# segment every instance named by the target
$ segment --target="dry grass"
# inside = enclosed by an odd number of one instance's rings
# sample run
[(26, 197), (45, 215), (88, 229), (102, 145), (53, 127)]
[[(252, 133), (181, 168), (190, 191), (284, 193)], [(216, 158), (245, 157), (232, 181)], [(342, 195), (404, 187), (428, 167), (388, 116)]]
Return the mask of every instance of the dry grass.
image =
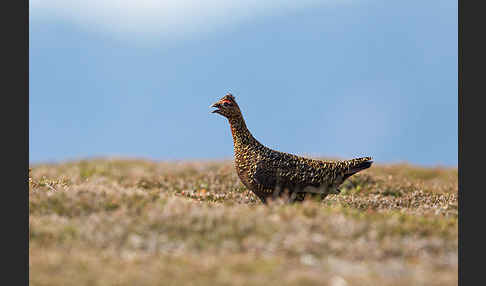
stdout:
[(153, 162), (140, 160), (93, 159), (60, 164), (32, 166), (29, 191), (30, 261), (30, 285), (269, 285), (277, 282), (281, 285), (457, 285), (458, 263), (458, 238), (457, 169), (435, 168), (421, 168), (404, 164), (396, 165), (378, 165), (350, 178), (340, 195), (329, 195), (323, 202), (307, 201), (302, 204), (286, 205), (277, 202), (265, 207), (239, 181), (231, 162)]

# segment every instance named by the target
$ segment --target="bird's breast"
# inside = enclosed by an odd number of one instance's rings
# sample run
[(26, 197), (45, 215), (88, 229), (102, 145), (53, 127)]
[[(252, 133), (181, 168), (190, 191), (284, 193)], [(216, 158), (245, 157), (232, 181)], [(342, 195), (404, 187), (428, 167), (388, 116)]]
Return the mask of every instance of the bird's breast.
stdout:
[(251, 188), (252, 174), (253, 168), (253, 163), (255, 160), (254, 156), (250, 153), (250, 149), (246, 148), (235, 148), (235, 168), (238, 175), (243, 184), (248, 188)]

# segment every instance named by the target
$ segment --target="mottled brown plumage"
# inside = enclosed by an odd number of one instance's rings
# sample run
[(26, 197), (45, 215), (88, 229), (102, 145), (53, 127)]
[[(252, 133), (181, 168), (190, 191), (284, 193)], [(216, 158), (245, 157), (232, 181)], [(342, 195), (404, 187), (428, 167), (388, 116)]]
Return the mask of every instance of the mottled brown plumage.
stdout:
[(367, 157), (341, 161), (325, 161), (306, 158), (273, 150), (266, 147), (255, 139), (247, 128), (241, 112), (235, 100), (234, 96), (229, 93), (211, 106), (218, 108), (212, 112), (217, 113), (227, 118), (230, 124), (234, 143), (235, 165), (237, 173), (243, 184), (260, 198), (265, 204), (269, 198), (275, 198), (287, 194), (290, 202), (305, 200), (306, 194), (317, 195), (323, 199), (330, 193), (339, 193), (338, 187), (345, 180), (352, 175), (371, 166), (371, 157)]

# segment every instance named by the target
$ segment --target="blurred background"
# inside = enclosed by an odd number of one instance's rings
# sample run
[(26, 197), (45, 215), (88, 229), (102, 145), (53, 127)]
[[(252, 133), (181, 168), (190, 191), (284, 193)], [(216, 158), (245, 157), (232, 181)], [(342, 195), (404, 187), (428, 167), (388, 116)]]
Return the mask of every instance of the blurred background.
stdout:
[(210, 105), (228, 92), (234, 93), (251, 132), (262, 143), (277, 150), (301, 155), (320, 156), (346, 159), (361, 156), (372, 156), (377, 163), (405, 162), (428, 166), (457, 166), (457, 88), (457, 0), (410, 1), (358, 0), (246, 1), (150, 0), (138, 1), (116, 0), (30, 0), (29, 141), (30, 163), (54, 162), (98, 156), (134, 157), (155, 160), (229, 159), (234, 155), (231, 134), (226, 118), (211, 113)]

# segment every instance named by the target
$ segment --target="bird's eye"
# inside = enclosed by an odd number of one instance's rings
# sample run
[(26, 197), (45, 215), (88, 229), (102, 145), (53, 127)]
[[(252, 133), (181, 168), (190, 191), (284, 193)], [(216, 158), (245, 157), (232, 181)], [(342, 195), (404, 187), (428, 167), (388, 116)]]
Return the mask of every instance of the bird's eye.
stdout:
[(226, 106), (224, 107), (229, 106), (231, 105), (229, 102), (225, 101), (224, 103), (223, 101), (223, 106)]

